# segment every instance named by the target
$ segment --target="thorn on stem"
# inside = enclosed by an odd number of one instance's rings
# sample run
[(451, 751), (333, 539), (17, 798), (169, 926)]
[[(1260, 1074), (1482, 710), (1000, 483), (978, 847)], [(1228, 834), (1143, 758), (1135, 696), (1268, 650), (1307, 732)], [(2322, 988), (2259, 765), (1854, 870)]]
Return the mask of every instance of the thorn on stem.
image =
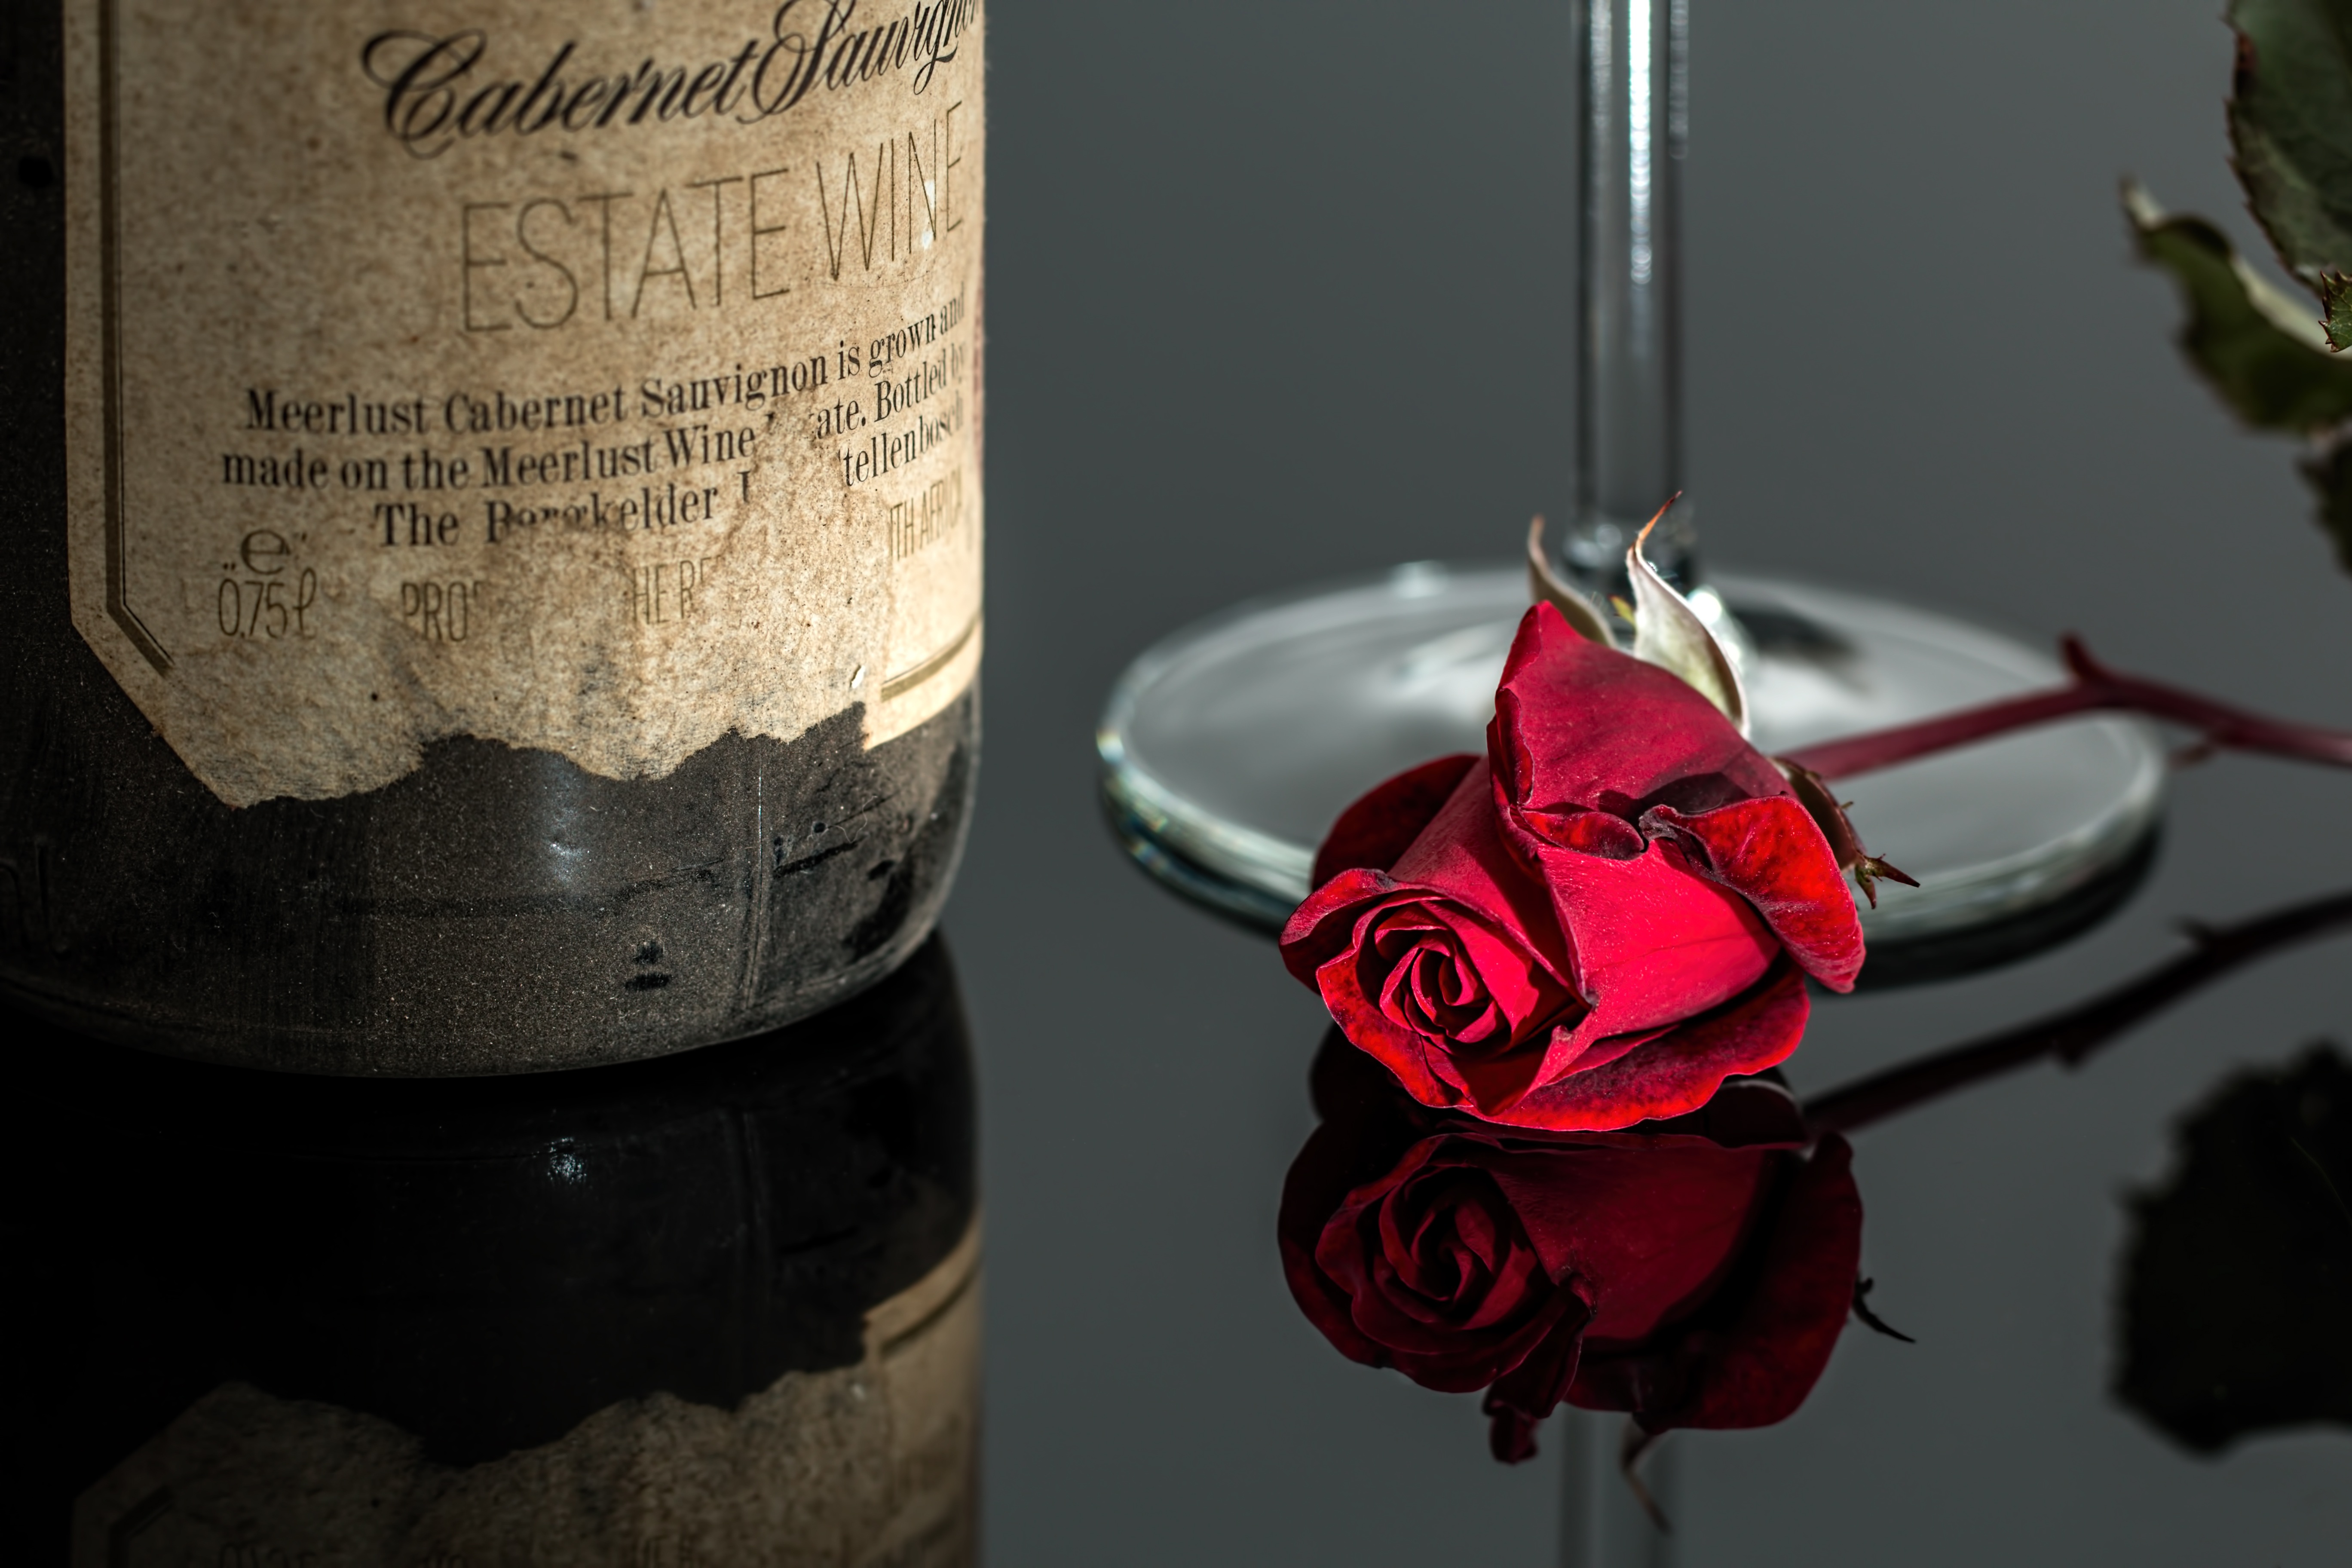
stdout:
[(2061, 658), (2071, 675), (2080, 683), (2092, 684), (2103, 682), (2108, 679), (2108, 672), (2093, 659), (2082, 639), (2075, 634), (2069, 632), (2060, 637)]
[(1883, 1335), (1908, 1344), (1916, 1344), (1915, 1339), (1894, 1329), (1876, 1315), (1867, 1303), (1867, 1296), (1874, 1287), (1874, 1280), (1869, 1278), (1861, 1278), (1856, 1280), (1852, 1307), (1853, 1314), (1866, 1326)]

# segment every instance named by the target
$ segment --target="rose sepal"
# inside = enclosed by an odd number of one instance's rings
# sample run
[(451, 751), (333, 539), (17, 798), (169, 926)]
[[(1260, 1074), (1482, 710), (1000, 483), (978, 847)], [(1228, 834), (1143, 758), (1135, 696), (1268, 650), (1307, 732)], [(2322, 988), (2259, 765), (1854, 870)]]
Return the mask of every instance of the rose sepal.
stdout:
[(1651, 565), (1643, 550), (1647, 538), (1680, 498), (1678, 491), (1645, 524), (1626, 553), (1626, 568), (1634, 596), (1634, 658), (1676, 674), (1722, 712), (1744, 738), (1749, 731), (1748, 705), (1737, 663), (1697, 610)]

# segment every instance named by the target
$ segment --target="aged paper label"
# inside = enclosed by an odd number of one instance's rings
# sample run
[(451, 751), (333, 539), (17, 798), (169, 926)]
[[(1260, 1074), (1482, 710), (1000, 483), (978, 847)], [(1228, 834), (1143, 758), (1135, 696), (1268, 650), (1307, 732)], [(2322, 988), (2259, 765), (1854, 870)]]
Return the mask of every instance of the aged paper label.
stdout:
[(977, 1561), (977, 1457), (981, 1328), (976, 1230), (938, 1270), (868, 1314), (866, 1355), (859, 1366), (819, 1373), (790, 1373), (730, 1413), (658, 1394), (606, 1407), (554, 1443), (461, 1470), (428, 1460), (416, 1439), (388, 1422), (322, 1404), (278, 1400), (240, 1383), (216, 1388), (78, 1500), (73, 1524), (76, 1568), (177, 1568), (220, 1563), (265, 1568), (964, 1568)]
[(227, 803), (347, 795), (401, 778), (436, 738), (466, 734), (553, 751), (605, 777), (659, 776), (730, 730), (782, 739), (858, 705), (872, 745), (921, 723), (969, 687), (980, 659), (983, 16), (978, 0), (67, 0), (68, 262), (67, 396), (71, 595), (77, 627), (194, 773)]

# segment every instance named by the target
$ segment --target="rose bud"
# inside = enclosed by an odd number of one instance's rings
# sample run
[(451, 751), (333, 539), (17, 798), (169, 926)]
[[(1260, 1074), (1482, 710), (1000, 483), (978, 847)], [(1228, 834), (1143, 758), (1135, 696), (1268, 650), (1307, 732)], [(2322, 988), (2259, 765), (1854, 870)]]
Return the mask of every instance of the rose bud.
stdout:
[(1610, 1128), (1701, 1105), (1727, 1075), (1758, 1070), (1786, 1057), (1803, 1030), (1807, 1005), (1800, 975), (1784, 963), (1751, 984), (1772, 953), (1769, 941), (1740, 922), (1732, 896), (1693, 877), (1678, 918), (1685, 947), (1697, 928), (1733, 939), (1735, 959), (1761, 958), (1734, 971), (1746, 988), (1703, 995), (1675, 1025), (1596, 1042), (1593, 1003), (1579, 989), (1578, 960), (1546, 886), (1506, 843), (1484, 759), (1447, 759), (1391, 782), (1396, 793), (1424, 790), (1451, 773), (1455, 784), (1401, 852), (1361, 830), (1365, 819), (1390, 815), (1391, 786), (1383, 786), (1344, 816), (1331, 840), (1396, 856), (1392, 866), (1339, 868), (1300, 908), (1283, 934), (1283, 957), (1294, 974), (1318, 990), (1346, 1037), (1387, 1068), (1416, 1100), (1436, 1108), (1462, 1107), (1486, 1120), (1538, 1127)]
[(1484, 1389), (1495, 1456), (1512, 1463), (1534, 1454), (1533, 1429), (1563, 1398), (1588, 1408), (1628, 1410), (1645, 1429), (1767, 1426), (1791, 1414), (1819, 1378), (1854, 1297), (1861, 1213), (1845, 1143), (1832, 1136), (1807, 1159), (1792, 1102), (1771, 1084), (1732, 1084), (1706, 1111), (1634, 1133), (1525, 1134), (1421, 1111), (1385, 1084), (1349, 1086), (1350, 1105), (1329, 1107), (1332, 1081), (1366, 1073), (1332, 1065), (1328, 1047), (1317, 1072), (1328, 1118), (1292, 1164), (1277, 1224), (1286, 1277), (1303, 1312), (1343, 1354), (1444, 1392)]
[(1550, 604), (1528, 612), (1505, 668), (1486, 758), (1445, 757), (1384, 783), (1340, 816), (1317, 859), (1314, 891), (1282, 935), (1286, 965), (1321, 994), (1336, 1023), (1422, 1102), (1519, 1127), (1598, 1131), (1678, 1114), (1702, 1105), (1727, 1076), (1758, 1072), (1787, 1058), (1801, 1038), (1809, 1009), (1801, 976), (1849, 990), (1864, 957), (1861, 930), (1835, 853), (1790, 784), (1711, 700), (1671, 670), (1577, 637)]

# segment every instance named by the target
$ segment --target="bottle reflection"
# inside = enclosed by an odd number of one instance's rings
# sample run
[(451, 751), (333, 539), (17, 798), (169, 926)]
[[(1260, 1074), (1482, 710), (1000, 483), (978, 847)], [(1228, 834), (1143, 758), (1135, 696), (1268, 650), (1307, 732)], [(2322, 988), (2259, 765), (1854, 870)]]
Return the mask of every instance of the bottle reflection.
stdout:
[(1639, 1431), (1765, 1426), (1790, 1415), (1817, 1381), (1854, 1301), (1862, 1212), (1845, 1142), (1833, 1134), (1813, 1142), (1791, 1097), (1771, 1081), (1736, 1079), (1698, 1113), (1620, 1133), (1537, 1134), (1432, 1111), (1414, 1102), (1334, 1031), (1317, 1058), (1312, 1086), (1323, 1123), (1295, 1161), (1286, 1185), (1278, 1227), (1286, 1274), (1301, 1310), (1343, 1354), (1445, 1392), (1483, 1390), (1495, 1456), (1514, 1462), (1535, 1453), (1534, 1427), (1560, 1403), (1631, 1414)]
[(197, 1067), (76, 1043), (42, 1054), (76, 1066), (46, 1086), (26, 1137), (10, 1151), (24, 1343), (50, 1347), (14, 1420), (15, 1539), (80, 1563), (625, 1563), (643, 1568), (762, 1561), (798, 1551), (829, 1563), (960, 1563), (973, 1560), (980, 1326), (973, 1089), (967, 1033), (950, 963), (936, 938), (893, 978), (831, 1014), (756, 1039), (629, 1067), (488, 1081), (329, 1081)]

